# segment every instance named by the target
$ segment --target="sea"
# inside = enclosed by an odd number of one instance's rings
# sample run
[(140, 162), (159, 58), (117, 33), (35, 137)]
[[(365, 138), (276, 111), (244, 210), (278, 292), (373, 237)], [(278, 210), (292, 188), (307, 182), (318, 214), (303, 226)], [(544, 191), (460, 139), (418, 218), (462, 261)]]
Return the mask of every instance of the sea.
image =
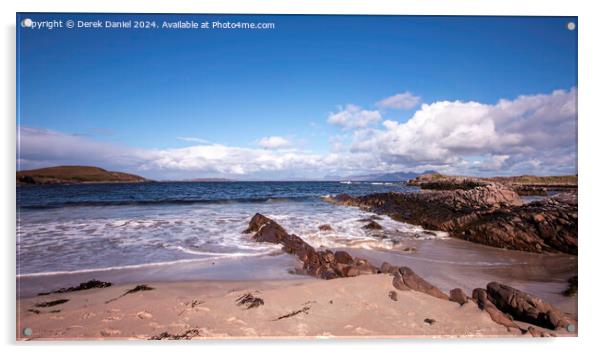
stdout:
[[(342, 247), (391, 248), (395, 239), (376, 237), (362, 227), (369, 214), (354, 208), (333, 205), (324, 201), (324, 197), (343, 193), (358, 195), (380, 192), (405, 192), (415, 190), (404, 183), (370, 182), (347, 183), (329, 182), (167, 182), (161, 183), (56, 185), (19, 187), (17, 191), (18, 224), (17, 233), (17, 271), (20, 275), (92, 270), (186, 261), (198, 259), (219, 259), (231, 257), (254, 257), (278, 252), (279, 246), (254, 242), (249, 235), (242, 233), (254, 213), (263, 213), (276, 220), (292, 233), (298, 234), (315, 247)], [(382, 221), (384, 227), (393, 231), (398, 230), (413, 237), (433, 237), (433, 233), (425, 234), (421, 228), (386, 219)], [(318, 225), (329, 224), (334, 231), (319, 231)]]
[[(150, 281), (231, 280), (272, 280), (302, 277), (296, 269), (300, 266), (294, 256), (284, 253), (279, 245), (255, 242), (250, 234), (243, 233), (254, 213), (261, 213), (277, 221), (290, 233), (296, 234), (314, 247), (345, 251), (379, 265), (384, 261), (409, 267), (444, 290), (460, 287), (468, 292), (475, 287), (484, 287), (491, 280), (501, 281), (536, 294), (570, 312), (576, 312), (576, 302), (558, 295), (566, 286), (566, 280), (577, 273), (577, 257), (568, 255), (544, 255), (498, 249), (452, 238), (445, 232), (429, 230), (351, 207), (330, 204), (324, 198), (343, 193), (355, 196), (384, 192), (419, 192), (417, 188), (402, 182), (149, 182), (151, 183), (24, 186), (17, 187), (17, 284), (19, 296), (30, 296), (62, 286), (72, 286), (92, 278), (119, 283)], [(367, 230), (362, 227), (373, 218), (382, 226), (383, 230)], [(319, 225), (330, 225), (332, 230), (320, 230)]]

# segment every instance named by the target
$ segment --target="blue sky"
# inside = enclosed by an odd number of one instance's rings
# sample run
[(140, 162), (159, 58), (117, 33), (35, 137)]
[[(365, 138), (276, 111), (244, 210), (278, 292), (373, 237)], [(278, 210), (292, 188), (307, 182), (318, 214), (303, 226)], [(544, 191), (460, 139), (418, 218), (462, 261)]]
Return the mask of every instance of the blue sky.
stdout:
[[(275, 22), (273, 30), (163, 30), (69, 29), (37, 30), (18, 27), (18, 123), (21, 130), (19, 168), (30, 168), (56, 164), (97, 164), (159, 178), (179, 178), (214, 176), (249, 178), (305, 178), (382, 171), (434, 168), (452, 173), (490, 174), (523, 173), (576, 173), (576, 107), (559, 117), (536, 113), (549, 108), (555, 116), (559, 106), (575, 104), (577, 81), (577, 30), (569, 31), (566, 24), (576, 18), (337, 16), (95, 15), (20, 14), (17, 19), (48, 20), (118, 20), (123, 19), (165, 21), (177, 20)], [(522, 121), (548, 136), (517, 136), (522, 131), (515, 125)], [(90, 154), (69, 153), (78, 143), (90, 149)], [(397, 144), (401, 137), (417, 141), (401, 150)], [(48, 151), (40, 146), (41, 142), (67, 146)], [(462, 127), (462, 114), (480, 116)], [(425, 115), (419, 128), (407, 122)], [(512, 108), (499, 106), (502, 99), (512, 102)], [(424, 140), (430, 138), (445, 142), (438, 146)], [(547, 129), (551, 123), (564, 129), (560, 131)], [(438, 109), (436, 103), (457, 103)], [(424, 154), (413, 151), (423, 143)], [(560, 141), (558, 146), (549, 145), (549, 139)], [(561, 152), (563, 159), (550, 160)], [(467, 145), (456, 143), (461, 136)], [(470, 108), (469, 101), (481, 105)]]

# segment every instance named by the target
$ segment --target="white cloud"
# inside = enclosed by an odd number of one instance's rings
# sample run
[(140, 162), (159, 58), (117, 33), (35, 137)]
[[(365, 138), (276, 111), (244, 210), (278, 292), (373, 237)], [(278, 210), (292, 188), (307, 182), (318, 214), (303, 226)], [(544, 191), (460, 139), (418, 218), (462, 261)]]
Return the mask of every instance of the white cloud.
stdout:
[(277, 136), (271, 136), (267, 137), (264, 137), (260, 139), (257, 143), (260, 147), (262, 147), (266, 149), (278, 149), (288, 147), (292, 145), (292, 143), (287, 139), (283, 137)]
[(345, 129), (362, 128), (374, 123), (381, 121), (381, 115), (379, 111), (375, 111), (363, 110), (360, 106), (349, 104), (344, 107), (339, 107), (339, 110), (335, 113), (330, 113), (328, 117), (328, 122), (332, 124), (340, 126)]
[(407, 91), (406, 92), (397, 94), (383, 99), (377, 102), (377, 106), (381, 108), (398, 109), (402, 109), (407, 110), (415, 107), (421, 102), (421, 98), (412, 94), (411, 92)]
[[(422, 105), (409, 121), (402, 123), (389, 120), (383, 122), (383, 128), (366, 139), (357, 139), (352, 146), (355, 151), (370, 151), (377, 154), (386, 161), (400, 163), (410, 166), (427, 163), (448, 167), (461, 167), (460, 162), (470, 156), (494, 156), (492, 163), (482, 165), (481, 167), (489, 166), (491, 171), (498, 169), (524, 165), (526, 161), (536, 162), (549, 167), (564, 167), (572, 171), (575, 164), (566, 165), (565, 155), (576, 156), (576, 88), (569, 91), (557, 90), (552, 93), (519, 97), (513, 100), (502, 100), (493, 105), (476, 102), (444, 101)], [(559, 165), (557, 161), (563, 161), (564, 165)]]
[(138, 149), (60, 132), (21, 126), (19, 130), (18, 163), (19, 169), (28, 169), (60, 165), (92, 165), (109, 169), (140, 174), (150, 178), (168, 178), (177, 179), (204, 176), (221, 176), (245, 178), (310, 178), (339, 173), (348, 174), (364, 168), (370, 169), (377, 166), (370, 155), (362, 153), (356, 154), (342, 153), (318, 154), (300, 150), (280, 149), (246, 148), (236, 147), (219, 144), (202, 144), (182, 148), (162, 149)]

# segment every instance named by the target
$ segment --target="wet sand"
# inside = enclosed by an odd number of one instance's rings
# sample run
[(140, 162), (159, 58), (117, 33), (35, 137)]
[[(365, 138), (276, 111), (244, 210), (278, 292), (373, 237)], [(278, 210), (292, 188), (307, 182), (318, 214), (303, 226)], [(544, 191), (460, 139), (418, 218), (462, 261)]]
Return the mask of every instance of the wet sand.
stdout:
[[(458, 287), (470, 295), (473, 289), (479, 287), (484, 288), (488, 282), (497, 281), (506, 284), (535, 295), (563, 310), (577, 317), (577, 297), (565, 297), (561, 293), (568, 285), (567, 280), (572, 276), (577, 275), (577, 257), (563, 254), (536, 254), (518, 251), (504, 250), (450, 238), (448, 239), (416, 240), (407, 240), (390, 250), (385, 249), (339, 248), (348, 251), (352, 256), (367, 258), (372, 264), (379, 265), (386, 261), (394, 265), (410, 267), (418, 274), (445, 292)], [(18, 297), (30, 297), (39, 293), (75, 285), (93, 279), (111, 282), (115, 284), (126, 284), (152, 282), (175, 282), (207, 280), (240, 281), (306, 280), (313, 278), (307, 276), (296, 274), (295, 269), (301, 265), (292, 255), (276, 253), (269, 256), (232, 258), (228, 259), (184, 262), (165, 265), (137, 267), (122, 269), (37, 276), (18, 277), (17, 282)], [(407, 248), (415, 248), (415, 251), (403, 251)]]
[(407, 252), (396, 250), (384, 250), (378, 251), (357, 249), (348, 251), (355, 256), (364, 257), (378, 266), (384, 261), (397, 265), (404, 265), (410, 267), (419, 275), (446, 292), (457, 287), (462, 288), (469, 296), (474, 288), (485, 288), (488, 282), (497, 281), (535, 295), (577, 318), (577, 296), (567, 297), (561, 294), (568, 286), (568, 279), (577, 274), (577, 256), (562, 254), (538, 254), (526, 252), (500, 249), (472, 243), (467, 241), (450, 238), (443, 240), (426, 240), (406, 241), (401, 248), (412, 247), (416, 248), (416, 252)]

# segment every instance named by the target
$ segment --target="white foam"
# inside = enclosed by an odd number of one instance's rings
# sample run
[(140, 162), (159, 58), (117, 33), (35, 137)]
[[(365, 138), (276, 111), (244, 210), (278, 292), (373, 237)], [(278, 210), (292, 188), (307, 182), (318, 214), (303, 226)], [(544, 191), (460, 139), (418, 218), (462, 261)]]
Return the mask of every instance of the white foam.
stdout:
[[(446, 232), (426, 233), (422, 228), (398, 222), (384, 216), (376, 222), (383, 226), (383, 231), (372, 231), (363, 229), (367, 219), (375, 215), (353, 207), (339, 206), (319, 201), (308, 202), (258, 203), (240, 203), (169, 207), (124, 206), (111, 208), (83, 207), (76, 210), (66, 208), (23, 215), (17, 235), (18, 271), (29, 274), (45, 274), (55, 269), (78, 272), (82, 270), (91, 271), (139, 266), (124, 263), (135, 263), (144, 266), (151, 264), (165, 264), (223, 257), (243, 257), (260, 256), (272, 253), (280, 249), (279, 245), (255, 242), (250, 235), (242, 233), (251, 217), (258, 211), (279, 222), (288, 232), (296, 234), (315, 247), (341, 248), (394, 249), (397, 242), (405, 237), (418, 238), (446, 238)], [(323, 224), (329, 224), (334, 231), (321, 231), (318, 227)]]

